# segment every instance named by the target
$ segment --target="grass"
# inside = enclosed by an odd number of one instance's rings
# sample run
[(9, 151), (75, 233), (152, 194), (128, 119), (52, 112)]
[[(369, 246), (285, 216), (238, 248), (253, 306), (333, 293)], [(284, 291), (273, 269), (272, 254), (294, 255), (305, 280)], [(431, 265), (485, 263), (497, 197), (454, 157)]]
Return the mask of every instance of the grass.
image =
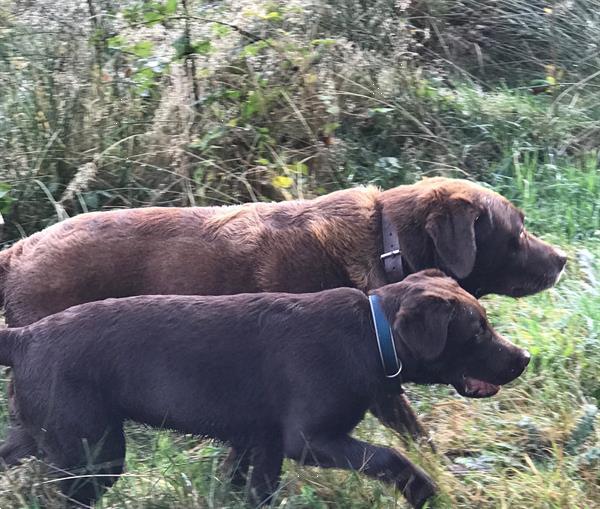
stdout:
[[(0, 37), (0, 79), (8, 93), (0, 96), (0, 143), (6, 156), (0, 162), (0, 210), (7, 218), (6, 240), (11, 241), (56, 220), (55, 210), (69, 184), (79, 183), (76, 199), (66, 203), (68, 212), (153, 204), (212, 204), (316, 194), (366, 181), (389, 187), (434, 173), (478, 178), (502, 193), (526, 211), (528, 228), (569, 251), (570, 261), (564, 278), (554, 290), (520, 300), (488, 296), (483, 300), (497, 329), (534, 353), (528, 373), (489, 401), (466, 400), (446, 387), (406, 387), (438, 446), (439, 454), (403, 441), (368, 415), (355, 433), (363, 438), (402, 449), (433, 476), (441, 488), (436, 508), (600, 508), (600, 424), (594, 410), (600, 400), (600, 178), (597, 140), (600, 127), (597, 69), (598, 2), (523, 2), (519, 0), (428, 2), (329, 0), (313, 12), (311, 4), (272, 2), (195, 3), (198, 16), (234, 21), (246, 29), (269, 38), (263, 47), (210, 25), (196, 24), (197, 36), (212, 41), (211, 54), (196, 56), (201, 107), (193, 118), (175, 112), (191, 110), (189, 91), (177, 69), (158, 71), (151, 89), (141, 92), (135, 78), (148, 69), (148, 58), (131, 52), (134, 43), (150, 38), (144, 23), (120, 29), (130, 46), (106, 51), (111, 63), (98, 78), (94, 34), (61, 29), (59, 39), (6, 16)], [(226, 448), (212, 442), (132, 425), (128, 429), (127, 472), (97, 506), (104, 509), (247, 508), (244, 490), (233, 491), (218, 469)], [(275, 506), (289, 508), (403, 508), (403, 500), (394, 491), (359, 474), (299, 467), (287, 461)], [(0, 476), (0, 507), (51, 508), (63, 505), (35, 461)], [(4, 390), (0, 392), (0, 432), (6, 425)], [(538, 96), (530, 90), (541, 81), (548, 89)], [(168, 33), (179, 38), (181, 27), (174, 21)], [(241, 5), (264, 6), (244, 14)], [(84, 85), (73, 94), (72, 80)], [(123, 81), (121, 76), (133, 70), (133, 79)], [(93, 160), (95, 172), (83, 172)], [(62, 68), (71, 79), (58, 79)]]
[[(582, 166), (549, 164), (530, 154), (498, 169), (492, 176), (500, 189), (525, 208), (532, 229), (560, 243), (569, 253), (570, 261), (565, 276), (556, 288), (535, 296), (517, 300), (493, 295), (483, 299), (492, 321), (501, 332), (533, 353), (533, 361), (525, 375), (489, 400), (476, 401), (459, 397), (451, 388), (407, 386), (409, 395), (437, 444), (439, 454), (414, 444), (404, 445), (401, 439), (368, 415), (355, 433), (364, 439), (402, 449), (433, 476), (441, 490), (433, 508), (600, 508), (600, 429), (596, 407), (600, 398), (600, 239), (598, 235), (599, 171), (589, 160)], [(233, 490), (218, 468), (226, 450), (221, 444), (165, 431), (153, 431), (134, 424), (128, 428), (127, 472), (97, 506), (104, 509), (248, 508), (244, 490)], [(289, 508), (376, 508), (405, 507), (402, 498), (389, 487), (354, 473), (300, 467), (286, 460), (281, 487), (274, 506)], [(4, 475), (0, 484), (0, 507), (60, 507), (60, 501), (34, 462)]]

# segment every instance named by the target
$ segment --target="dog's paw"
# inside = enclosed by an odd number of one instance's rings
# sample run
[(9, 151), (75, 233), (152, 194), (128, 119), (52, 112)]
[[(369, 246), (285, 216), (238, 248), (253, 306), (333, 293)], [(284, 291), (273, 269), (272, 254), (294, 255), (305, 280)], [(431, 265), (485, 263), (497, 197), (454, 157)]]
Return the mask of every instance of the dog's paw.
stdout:
[(417, 472), (409, 481), (405, 486), (403, 490), (403, 494), (409, 503), (416, 509), (421, 509), (425, 507), (426, 502), (432, 498), (437, 492), (437, 487), (431, 478), (423, 472)]

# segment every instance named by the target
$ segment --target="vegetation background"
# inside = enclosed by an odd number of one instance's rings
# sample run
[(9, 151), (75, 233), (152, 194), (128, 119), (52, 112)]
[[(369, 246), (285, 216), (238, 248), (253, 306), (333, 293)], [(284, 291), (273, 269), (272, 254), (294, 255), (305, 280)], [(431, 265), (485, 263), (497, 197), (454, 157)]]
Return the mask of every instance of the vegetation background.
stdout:
[[(437, 507), (478, 508), (600, 508), (600, 433), (597, 407), (600, 396), (600, 2), (595, 0), (286, 0), (132, 0), (128, 1), (0, 0), (0, 209), (5, 219), (2, 241), (5, 246), (62, 218), (87, 211), (122, 207), (207, 205), (311, 197), (343, 187), (371, 183), (387, 188), (437, 174), (475, 179), (496, 189), (525, 209), (530, 229), (565, 248), (570, 256), (567, 274), (557, 288), (527, 299), (485, 298), (496, 327), (535, 354), (526, 376), (489, 401), (467, 401), (446, 388), (408, 388), (440, 451), (436, 456), (425, 446), (404, 442), (368, 417), (356, 433), (403, 449), (433, 474), (441, 489)], [(232, 491), (217, 467), (225, 451), (219, 444), (133, 426), (129, 429), (128, 472), (97, 506), (107, 508), (195, 508), (246, 507), (243, 492)], [(289, 462), (275, 507), (403, 507), (403, 500), (389, 488), (355, 474), (300, 468)], [(0, 476), (0, 507), (61, 507), (62, 502), (35, 462)]]

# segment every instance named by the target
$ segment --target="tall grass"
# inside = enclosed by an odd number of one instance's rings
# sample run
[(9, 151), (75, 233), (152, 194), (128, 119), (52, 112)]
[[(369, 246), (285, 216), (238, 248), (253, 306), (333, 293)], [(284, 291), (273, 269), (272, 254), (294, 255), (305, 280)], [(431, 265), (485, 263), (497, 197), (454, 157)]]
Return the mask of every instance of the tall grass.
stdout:
[[(11, 242), (67, 215), (105, 208), (157, 205), (199, 205), (312, 196), (369, 181), (387, 188), (436, 174), (464, 177), (486, 183), (524, 209), (529, 229), (564, 247), (570, 258), (564, 279), (556, 289), (523, 300), (488, 296), (484, 302), (496, 328), (531, 351), (534, 358), (526, 374), (489, 401), (466, 400), (445, 387), (407, 387), (415, 405), (432, 432), (440, 454), (410, 443), (407, 453), (433, 475), (441, 490), (436, 508), (600, 508), (600, 424), (594, 409), (600, 399), (600, 207), (598, 56), (598, 2), (484, 1), (328, 0), (324, 2), (230, 0), (214, 3), (187, 1), (185, 14), (179, 1), (171, 18), (155, 24), (143, 20), (157, 9), (167, 12), (166, 2), (88, 2), (84, 4), (0, 2), (0, 210), (8, 219), (3, 241)], [(234, 491), (218, 467), (226, 451), (221, 444), (131, 425), (128, 429), (127, 472), (97, 507), (140, 509), (249, 507), (244, 489)], [(283, 508), (383, 508), (403, 506), (402, 498), (388, 487), (357, 474), (299, 467), (286, 461), (282, 485), (274, 505)], [(64, 505), (38, 463), (34, 462), (0, 476), (0, 507), (54, 508)], [(368, 416), (355, 433), (370, 441), (405, 448), (399, 438)], [(6, 401), (0, 399), (0, 429), (6, 427)]]
[(593, 239), (600, 240), (600, 170), (597, 153), (590, 153), (576, 159), (557, 158), (529, 151), (516, 151), (505, 158), (505, 162), (491, 172), (490, 180), (501, 193), (528, 212), (528, 222), (533, 229), (571, 240)]

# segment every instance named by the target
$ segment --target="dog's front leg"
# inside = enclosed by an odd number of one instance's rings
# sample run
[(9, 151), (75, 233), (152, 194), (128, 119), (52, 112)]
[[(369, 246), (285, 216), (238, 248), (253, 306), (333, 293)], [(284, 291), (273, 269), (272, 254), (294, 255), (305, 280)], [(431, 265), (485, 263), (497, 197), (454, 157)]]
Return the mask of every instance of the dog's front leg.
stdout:
[(408, 399), (404, 393), (382, 393), (369, 410), (386, 426), (399, 433), (403, 438), (410, 437), (416, 441), (427, 441), (433, 452), (437, 452), (435, 446), (429, 437), (429, 433), (419, 420), (416, 414), (412, 408)]
[(302, 451), (291, 451), (290, 456), (304, 464), (332, 468), (350, 469), (360, 471), (373, 478), (393, 484), (401, 491), (411, 505), (416, 508), (421, 508), (429, 498), (435, 494), (436, 488), (432, 479), (422, 470), (401, 454), (390, 448), (375, 446), (348, 436), (343, 436), (335, 439), (316, 437), (307, 442)]
[(229, 477), (232, 485), (238, 488), (242, 488), (246, 485), (250, 461), (251, 451), (244, 448), (232, 445), (221, 467), (221, 470), (225, 476)]
[(254, 447), (251, 456), (251, 463), (253, 467), (250, 484), (252, 497), (259, 506), (270, 504), (272, 501), (272, 497), (278, 486), (280, 477), (283, 459), (283, 451), (280, 442), (277, 443)]

